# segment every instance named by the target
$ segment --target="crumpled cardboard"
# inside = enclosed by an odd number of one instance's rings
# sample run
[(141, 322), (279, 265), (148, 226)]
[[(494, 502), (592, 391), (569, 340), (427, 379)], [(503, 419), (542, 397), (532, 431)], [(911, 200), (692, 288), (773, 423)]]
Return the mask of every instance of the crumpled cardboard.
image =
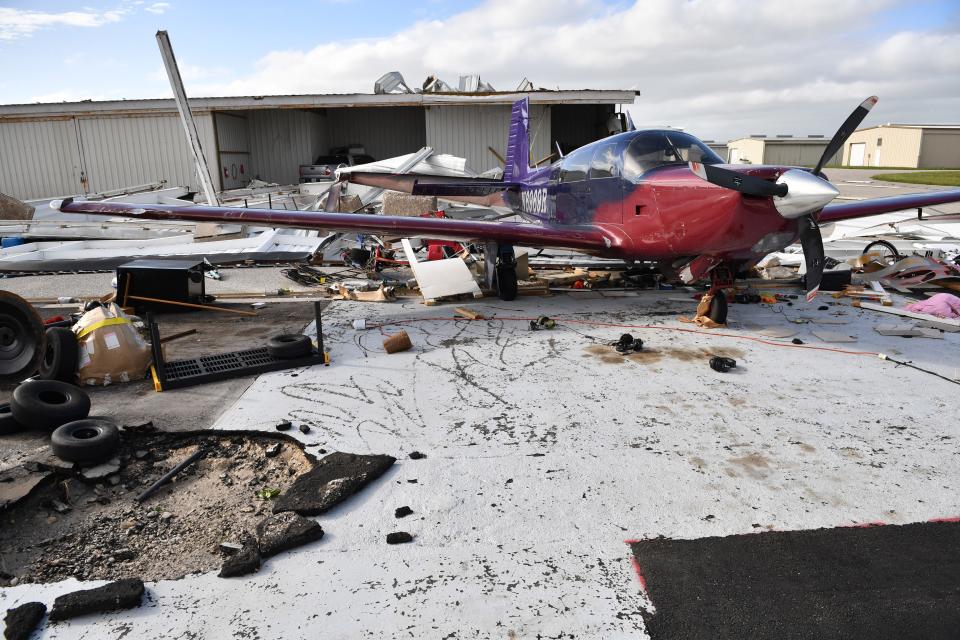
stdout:
[(108, 303), (85, 313), (75, 325), (73, 329), (78, 338), (79, 350), (78, 377), (83, 385), (107, 385), (118, 382), (143, 379), (152, 361), (151, 348), (133, 325), (130, 317), (114, 303)]

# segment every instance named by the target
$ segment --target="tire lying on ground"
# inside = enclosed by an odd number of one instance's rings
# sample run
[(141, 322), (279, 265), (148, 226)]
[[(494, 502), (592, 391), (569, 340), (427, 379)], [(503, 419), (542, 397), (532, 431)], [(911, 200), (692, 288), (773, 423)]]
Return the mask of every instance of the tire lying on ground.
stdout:
[(10, 403), (0, 404), (0, 436), (18, 431), (22, 429), (22, 427), (14, 418), (12, 414)]
[(69, 328), (55, 327), (47, 330), (45, 338), (43, 357), (39, 366), (39, 377), (46, 380), (58, 380), (64, 382), (71, 382), (75, 380), (78, 362), (78, 344), (75, 334)]
[(54, 454), (58, 457), (69, 462), (88, 463), (100, 462), (113, 456), (119, 445), (119, 431), (114, 423), (108, 420), (100, 418), (88, 418), (67, 423), (54, 430), (51, 436), (51, 447)]
[(42, 321), (32, 305), (21, 297), (7, 291), (0, 291), (0, 380), (18, 382), (35, 372), (42, 356), (43, 331), (44, 329)]
[(267, 345), (268, 354), (278, 359), (294, 358), (309, 355), (312, 349), (312, 344), (311, 340), (308, 336), (299, 334), (280, 334), (269, 339)]
[(90, 407), (90, 398), (84, 391), (73, 385), (53, 380), (36, 380), (23, 383), (14, 390), (11, 400), (11, 408), (14, 419), (25, 428), (51, 431), (63, 424), (88, 417)]

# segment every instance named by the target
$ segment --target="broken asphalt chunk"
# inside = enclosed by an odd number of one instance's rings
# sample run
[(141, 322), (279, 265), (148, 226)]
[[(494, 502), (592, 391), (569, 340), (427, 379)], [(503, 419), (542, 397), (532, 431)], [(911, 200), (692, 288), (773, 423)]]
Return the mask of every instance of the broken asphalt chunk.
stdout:
[(415, 460), (417, 460), (422, 459), (426, 457), (426, 455), (418, 451), (414, 451), (409, 454), (409, 458)]
[(413, 513), (412, 509), (408, 506), (403, 506), (395, 509), (395, 518), (402, 518), (412, 514)]
[(292, 423), (286, 420), (282, 421), (276, 425), (276, 430), (281, 431), (287, 431), (292, 427)]
[(243, 576), (258, 571), (261, 565), (261, 555), (255, 540), (249, 539), (244, 541), (243, 545), (240, 550), (227, 557), (222, 564), (219, 577), (223, 578)]
[(388, 534), (386, 540), (388, 544), (392, 545), (399, 544), (408, 543), (413, 541), (413, 536), (406, 532), (395, 532)]
[(57, 597), (49, 616), (51, 622), (63, 620), (92, 613), (99, 613), (140, 607), (145, 589), (143, 581), (136, 578), (115, 581), (97, 588), (73, 592)]
[(282, 512), (268, 517), (259, 523), (256, 528), (258, 543), (262, 557), (269, 557), (286, 550), (291, 549), (321, 539), (324, 534), (322, 527), (315, 521), (301, 516), (294, 512)]
[(335, 452), (321, 459), (312, 470), (299, 476), (291, 487), (274, 501), (273, 513), (292, 511), (304, 516), (314, 516), (323, 513), (360, 490), (385, 472), (396, 461), (393, 457), (385, 455), (363, 455)]
[(28, 640), (46, 612), (46, 607), (43, 603), (35, 602), (30, 602), (7, 610), (4, 621), (5, 625), (4, 639), (9, 640)]

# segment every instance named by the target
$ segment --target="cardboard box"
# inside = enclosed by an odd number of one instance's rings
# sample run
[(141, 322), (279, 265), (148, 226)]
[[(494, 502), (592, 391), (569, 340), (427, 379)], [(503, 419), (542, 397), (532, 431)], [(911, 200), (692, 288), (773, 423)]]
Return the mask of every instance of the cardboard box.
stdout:
[(78, 377), (82, 385), (107, 385), (117, 382), (126, 382), (144, 378), (152, 360), (151, 348), (133, 325), (130, 317), (114, 303), (108, 303), (85, 313), (73, 328), (78, 340), (79, 350)]

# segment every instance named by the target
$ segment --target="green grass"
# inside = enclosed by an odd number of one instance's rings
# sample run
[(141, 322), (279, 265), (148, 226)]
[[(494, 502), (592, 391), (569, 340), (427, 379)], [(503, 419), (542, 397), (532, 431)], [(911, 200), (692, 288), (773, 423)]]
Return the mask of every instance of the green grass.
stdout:
[(872, 175), (871, 179), (876, 180), (902, 183), (919, 184), (960, 187), (960, 171), (913, 171), (915, 172)]

